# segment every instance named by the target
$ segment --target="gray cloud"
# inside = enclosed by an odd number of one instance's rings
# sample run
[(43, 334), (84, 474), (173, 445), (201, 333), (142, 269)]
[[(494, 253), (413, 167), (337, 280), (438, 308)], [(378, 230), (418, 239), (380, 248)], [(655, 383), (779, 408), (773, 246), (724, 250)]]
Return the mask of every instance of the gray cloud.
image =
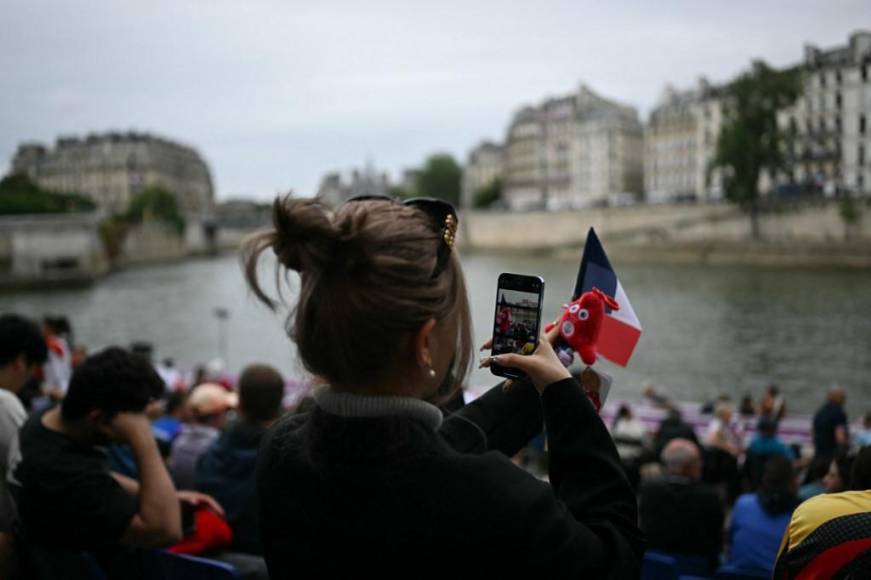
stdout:
[(703, 74), (715, 81), (728, 79), (759, 56), (779, 66), (799, 61), (805, 41), (825, 46), (845, 43), (850, 31), (871, 24), (871, 6), (861, 1), (680, 2), (606, 3), (570, 1), (530, 3), (519, 8), (508, 2), (334, 2), (310, 3), (216, 0), (129, 2), (105, 0), (77, 4), (61, 0), (0, 1), (5, 28), (0, 43), (0, 159), (9, 159), (20, 140), (53, 140), (58, 134), (133, 128), (153, 131), (195, 145), (212, 165), (220, 197), (242, 194), (264, 198), (289, 187), (309, 195), (324, 171), (360, 164), (369, 158), (393, 173), (440, 149), (461, 156), (481, 138), (501, 138), (512, 112), (523, 103), (570, 91), (583, 81), (600, 92), (649, 111), (666, 82), (685, 87)]

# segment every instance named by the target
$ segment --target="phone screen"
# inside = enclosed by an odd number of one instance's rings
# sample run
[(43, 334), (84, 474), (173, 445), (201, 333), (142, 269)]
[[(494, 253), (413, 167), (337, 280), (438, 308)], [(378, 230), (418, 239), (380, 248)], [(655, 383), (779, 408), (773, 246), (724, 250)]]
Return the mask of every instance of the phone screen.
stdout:
[[(544, 282), (540, 277), (511, 274), (501, 274), (497, 289), (493, 330), (492, 355), (509, 353), (530, 354), (537, 348), (540, 331), (541, 308), (544, 286)], [(491, 365), (492, 372), (500, 376), (517, 377), (524, 375), (521, 371), (497, 365)]]

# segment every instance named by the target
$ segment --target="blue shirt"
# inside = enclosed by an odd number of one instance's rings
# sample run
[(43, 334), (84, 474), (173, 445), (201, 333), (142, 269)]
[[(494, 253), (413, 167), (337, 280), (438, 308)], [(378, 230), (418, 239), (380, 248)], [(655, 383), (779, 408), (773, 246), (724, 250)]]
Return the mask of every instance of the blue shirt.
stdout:
[(756, 494), (744, 494), (739, 497), (732, 512), (731, 531), (731, 550), (727, 564), (727, 568), (773, 572), (780, 543), (792, 515), (791, 510), (772, 517), (762, 509)]
[(795, 454), (793, 450), (782, 442), (778, 437), (764, 437), (760, 435), (755, 435), (747, 452), (761, 456), (774, 456), (779, 455), (791, 460), (795, 460)]

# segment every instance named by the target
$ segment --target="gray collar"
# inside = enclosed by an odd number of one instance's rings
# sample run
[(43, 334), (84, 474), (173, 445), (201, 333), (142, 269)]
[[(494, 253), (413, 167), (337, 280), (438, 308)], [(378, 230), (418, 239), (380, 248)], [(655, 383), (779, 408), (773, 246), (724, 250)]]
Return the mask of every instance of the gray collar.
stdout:
[(422, 400), (403, 397), (359, 395), (346, 393), (336, 393), (327, 386), (321, 386), (314, 390), (313, 397), (318, 406), (323, 410), (329, 413), (345, 417), (369, 418), (391, 416), (404, 416), (422, 421), (434, 430), (439, 428), (443, 419), (442, 412), (434, 405)]

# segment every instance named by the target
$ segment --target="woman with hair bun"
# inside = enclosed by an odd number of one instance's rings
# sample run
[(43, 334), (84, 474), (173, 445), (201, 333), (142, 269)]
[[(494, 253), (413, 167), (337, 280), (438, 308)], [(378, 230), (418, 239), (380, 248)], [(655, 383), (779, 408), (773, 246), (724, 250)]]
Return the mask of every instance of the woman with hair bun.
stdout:
[[(246, 276), (253, 293), (273, 308), (277, 304), (257, 283), (257, 264), (262, 253), (271, 249), (282, 268), (300, 273), (298, 300), (286, 326), (306, 369), (323, 384), (312, 393), (316, 403), (310, 412), (279, 419), (264, 439), (257, 467), (259, 522), (264, 555), (272, 578), (385, 576), (486, 578), (500, 576), (622, 578), (637, 577), (643, 548), (635, 499), (609, 435), (589, 401), (556, 356), (546, 336), (532, 356), (500, 355), (498, 363), (521, 368), (529, 378), (505, 389), (498, 385), (474, 402), (445, 417), (437, 405), (457, 394), (469, 370), (472, 353), (471, 323), (463, 272), (453, 247), (458, 218), (450, 204), (428, 198), (400, 202), (384, 198), (352, 199), (331, 212), (315, 200), (277, 199), (273, 206), (273, 228), (247, 240), (243, 252)], [(549, 485), (517, 467), (508, 459), (542, 430), (543, 422), (549, 439)]]

